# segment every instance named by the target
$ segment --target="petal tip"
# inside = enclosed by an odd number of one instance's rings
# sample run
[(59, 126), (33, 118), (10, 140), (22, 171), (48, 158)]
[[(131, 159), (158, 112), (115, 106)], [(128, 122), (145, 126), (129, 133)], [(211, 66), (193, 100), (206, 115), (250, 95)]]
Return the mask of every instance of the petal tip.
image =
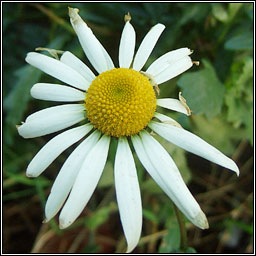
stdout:
[(59, 228), (60, 229), (65, 229), (67, 227), (60, 219)]
[(60, 218), (59, 221), (59, 227), (60, 229), (64, 229), (70, 226), (72, 223), (71, 221), (65, 221), (64, 219)]
[(51, 220), (46, 218), (41, 222), (44, 224), (49, 222)]
[(240, 174), (239, 168), (236, 166), (235, 170), (234, 170), (237, 176), (238, 178)]
[(135, 249), (136, 245), (134, 246), (132, 246), (128, 245), (125, 253), (130, 253)]
[(209, 224), (207, 219), (204, 213), (202, 212), (204, 211), (200, 211), (196, 216), (194, 219), (194, 224), (198, 226), (199, 228), (203, 229), (207, 229), (209, 228)]
[(31, 172), (28, 172), (27, 170), (26, 175), (28, 178), (35, 178), (39, 176), (37, 175), (36, 175)]
[(160, 29), (165, 29), (166, 26), (164, 24), (160, 23), (159, 23), (155, 25), (162, 28)]
[(76, 25), (77, 23), (82, 21), (82, 20), (78, 13), (79, 11), (79, 9), (78, 8), (74, 8), (68, 7), (68, 11), (71, 22), (72, 23), (74, 24), (72, 25)]

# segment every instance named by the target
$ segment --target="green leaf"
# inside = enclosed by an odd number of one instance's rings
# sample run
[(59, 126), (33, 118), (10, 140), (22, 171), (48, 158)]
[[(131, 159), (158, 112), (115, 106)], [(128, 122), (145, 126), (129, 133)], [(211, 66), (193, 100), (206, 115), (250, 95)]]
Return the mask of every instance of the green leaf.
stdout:
[(227, 120), (233, 123), (234, 126), (238, 128), (239, 127), (245, 126), (245, 130), (247, 134), (247, 137), (250, 141), (252, 145), (253, 141), (253, 62), (252, 58), (248, 58), (240, 62), (233, 64), (232, 69), (231, 77), (227, 80), (226, 85), (228, 89), (227, 93), (225, 96), (225, 102), (228, 108), (227, 116)]
[(249, 31), (245, 31), (242, 35), (237, 35), (233, 37), (226, 41), (224, 47), (229, 50), (243, 50), (252, 49), (253, 47), (253, 33)]
[(192, 253), (197, 253), (197, 252), (194, 248), (190, 247), (188, 247), (187, 249), (186, 247), (185, 253), (189, 254)]
[(154, 223), (158, 223), (159, 221), (158, 215), (157, 217), (154, 212), (150, 210), (144, 208), (143, 211), (143, 216), (147, 219), (153, 222)]
[(196, 72), (183, 74), (177, 82), (178, 86), (183, 89), (183, 96), (187, 101), (188, 105), (194, 114), (201, 114), (201, 113), (205, 114), (208, 119), (213, 118), (221, 112), (222, 103), (223, 105), (224, 88), (223, 84), (220, 82), (212, 65), (207, 61), (203, 60), (204, 69)]
[[(14, 141), (14, 134), (17, 134), (16, 129), (16, 124), (20, 123), (27, 108), (27, 105), (31, 97), (30, 92), (31, 87), (40, 80), (42, 73), (43, 72), (29, 65), (25, 65), (25, 66), (17, 70), (14, 74), (16, 78), (13, 87), (11, 91), (4, 100), (3, 108), (7, 112), (7, 116), (5, 120), (4, 135), (5, 140), (8, 145), (12, 145)], [(66, 35), (58, 37), (47, 46), (47, 48), (61, 48), (64, 44), (70, 37)]]
[(92, 230), (96, 230), (99, 226), (105, 222), (106, 222), (109, 217), (110, 213), (116, 210), (117, 208), (116, 204), (114, 203), (112, 203), (107, 206), (101, 208), (97, 210), (90, 216), (85, 218), (85, 224), (88, 228)]
[(228, 10), (229, 20), (232, 20), (243, 5), (243, 3), (229, 3)]
[(221, 3), (213, 3), (211, 4), (212, 6), (212, 12), (215, 18), (220, 21), (222, 22), (226, 22), (228, 19), (228, 14), (226, 10)]
[(111, 161), (108, 161), (105, 166), (103, 173), (98, 184), (98, 187), (101, 188), (112, 186), (114, 183), (114, 174), (113, 165)]
[(42, 72), (38, 70), (33, 67), (26, 65), (15, 72), (16, 78), (16, 82), (13, 89), (9, 95), (5, 98), (4, 103), (4, 107), (8, 112), (6, 120), (5, 129), (4, 127), (5, 135), (5, 140), (9, 145), (13, 144), (13, 134), (16, 133), (16, 125), (20, 122), (27, 107), (27, 101), (31, 98), (30, 94), (30, 90), (33, 85), (38, 82), (41, 76)]
[(148, 178), (150, 179), (148, 179), (142, 183), (140, 187), (141, 187), (141, 191), (145, 191), (148, 195), (157, 194), (161, 194), (165, 193), (163, 191), (155, 181), (150, 177)]
[(169, 226), (167, 235), (165, 235), (160, 246), (158, 253), (172, 253), (179, 252), (180, 242), (180, 233), (179, 226), (177, 220), (176, 221), (174, 217), (173, 220)]
[(239, 140), (243, 138), (245, 134), (239, 130), (235, 128), (224, 119), (219, 117), (208, 120), (201, 115), (198, 115), (193, 117), (193, 123), (195, 126), (193, 133), (194, 133), (207, 142), (218, 149), (225, 154), (230, 155), (234, 153), (235, 148), (236, 144), (233, 143), (233, 140)]

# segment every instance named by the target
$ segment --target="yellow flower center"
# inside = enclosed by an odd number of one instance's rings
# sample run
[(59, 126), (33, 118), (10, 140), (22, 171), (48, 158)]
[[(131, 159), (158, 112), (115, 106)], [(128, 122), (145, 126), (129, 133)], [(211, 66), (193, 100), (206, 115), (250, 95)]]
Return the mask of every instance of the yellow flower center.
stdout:
[(137, 133), (141, 130), (144, 129), (152, 118), (156, 109), (156, 98), (154, 90), (147, 77), (134, 70), (125, 68), (120, 68), (114, 69), (102, 73), (94, 79), (87, 92), (85, 103), (88, 118), (95, 128), (105, 134), (117, 137), (124, 136), (129, 136)]

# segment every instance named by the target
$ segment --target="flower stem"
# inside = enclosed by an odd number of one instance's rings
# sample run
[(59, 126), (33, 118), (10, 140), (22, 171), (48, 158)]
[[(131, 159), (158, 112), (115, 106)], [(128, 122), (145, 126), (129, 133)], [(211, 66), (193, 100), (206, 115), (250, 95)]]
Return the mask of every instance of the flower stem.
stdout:
[(180, 230), (180, 249), (183, 251), (185, 251), (187, 247), (187, 235), (185, 225), (182, 214), (174, 203), (173, 204), (175, 212), (178, 222)]

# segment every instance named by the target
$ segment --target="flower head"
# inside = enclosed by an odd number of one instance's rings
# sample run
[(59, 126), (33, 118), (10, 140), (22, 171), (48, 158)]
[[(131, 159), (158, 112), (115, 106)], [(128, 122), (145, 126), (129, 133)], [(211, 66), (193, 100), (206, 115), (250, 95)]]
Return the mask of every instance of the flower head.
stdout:
[(127, 14), (121, 38), (119, 50), (119, 67), (115, 68), (109, 55), (87, 25), (78, 14), (78, 9), (69, 8), (70, 21), (78, 37), (84, 52), (98, 74), (93, 73), (81, 60), (68, 51), (64, 52), (59, 60), (34, 52), (28, 53), (26, 61), (33, 66), (69, 85), (38, 83), (32, 87), (31, 94), (34, 98), (53, 101), (69, 102), (69, 104), (51, 107), (37, 112), (29, 116), (22, 125), (18, 126), (18, 133), (25, 138), (32, 138), (56, 132), (83, 121), (83, 125), (63, 132), (52, 139), (39, 151), (30, 163), (27, 169), (27, 177), (38, 177), (66, 148), (83, 139), (77, 148), (72, 152), (63, 165), (53, 185), (45, 207), (46, 222), (50, 220), (62, 209), (60, 215), (60, 228), (65, 228), (72, 224), (83, 210), (93, 193), (101, 176), (107, 159), (110, 142), (113, 137), (119, 139), (115, 157), (114, 172), (116, 195), (122, 224), (128, 247), (127, 252), (132, 251), (136, 246), (140, 237), (142, 225), (142, 209), (140, 192), (136, 169), (131, 149), (128, 142), (130, 140), (141, 163), (152, 177), (189, 220), (201, 229), (208, 228), (208, 223), (205, 215), (185, 184), (176, 165), (171, 157), (161, 145), (146, 129), (150, 129), (171, 143), (229, 169), (239, 174), (238, 168), (234, 162), (219, 151), (197, 136), (185, 130), (174, 120), (155, 111), (158, 106), (189, 115), (191, 112), (184, 98), (179, 94), (179, 100), (170, 98), (158, 99), (154, 89), (157, 91), (157, 86), (189, 69), (194, 64), (189, 56), (192, 52), (189, 48), (183, 48), (168, 52), (152, 63), (146, 71), (141, 71), (165, 27), (161, 24), (157, 24), (148, 32), (134, 57), (135, 41), (135, 31), (130, 22), (131, 17)]

